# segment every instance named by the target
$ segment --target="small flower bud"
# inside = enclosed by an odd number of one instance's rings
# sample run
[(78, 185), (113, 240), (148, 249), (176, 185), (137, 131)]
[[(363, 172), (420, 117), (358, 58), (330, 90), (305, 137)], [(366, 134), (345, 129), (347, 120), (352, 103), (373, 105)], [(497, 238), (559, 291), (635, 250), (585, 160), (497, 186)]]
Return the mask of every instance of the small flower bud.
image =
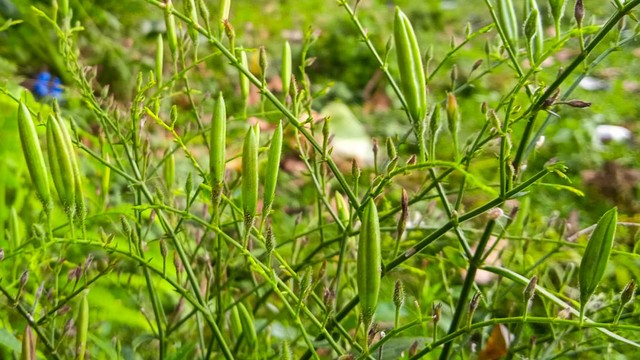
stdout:
[(393, 142), (392, 138), (388, 137), (386, 139), (386, 145), (387, 155), (389, 159), (390, 160), (391, 160), (397, 157), (397, 154), (394, 142)]
[(535, 289), (537, 284), (537, 280), (538, 280), (537, 276), (533, 276), (529, 282), (523, 293), (524, 299), (528, 304), (532, 301), (534, 296), (535, 296)]
[(585, 14), (584, 6), (583, 4), (583, 0), (576, 0), (576, 2), (574, 10), (574, 16), (578, 25), (578, 27), (581, 27)]
[(393, 297), (393, 301), (396, 308), (400, 308), (404, 304), (405, 296), (404, 289), (402, 281), (398, 279), (395, 283)]
[(625, 287), (622, 292), (621, 295), (621, 305), (624, 306), (632, 300), (635, 295), (636, 289), (636, 285), (635, 280), (631, 280)]

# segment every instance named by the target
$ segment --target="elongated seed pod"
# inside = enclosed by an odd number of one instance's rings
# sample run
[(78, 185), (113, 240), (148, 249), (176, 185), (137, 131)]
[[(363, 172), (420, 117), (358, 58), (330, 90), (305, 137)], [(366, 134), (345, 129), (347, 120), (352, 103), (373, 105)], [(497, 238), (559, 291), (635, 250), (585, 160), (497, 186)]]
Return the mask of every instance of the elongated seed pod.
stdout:
[(248, 228), (252, 225), (257, 211), (258, 195), (258, 140), (256, 130), (257, 124), (248, 130), (244, 140), (242, 156), (242, 200), (245, 222)]
[[(239, 82), (240, 84), (241, 96), (244, 104), (246, 105), (248, 102), (250, 87), (250, 82), (248, 78), (240, 71), (239, 77), (240, 76)], [(240, 50), (240, 63), (245, 69), (249, 68), (247, 56), (245, 50)]]
[(165, 19), (167, 40), (168, 40), (170, 50), (174, 59), (176, 59), (178, 42), (177, 39), (176, 26), (175, 19), (172, 13), (173, 9), (173, 5), (171, 0), (166, 0), (165, 5), (165, 11), (164, 15)]
[(87, 346), (87, 342), (89, 322), (89, 306), (87, 297), (86, 293), (82, 298), (78, 312), (76, 323), (76, 339), (75, 343), (76, 349), (76, 360), (84, 360)]
[(170, 149), (167, 149), (164, 154), (165, 161), (163, 168), (163, 175), (166, 187), (170, 191), (172, 187), (175, 180), (175, 157), (173, 152), (170, 152)]
[(271, 208), (275, 195), (281, 155), (282, 150), (283, 134), (282, 122), (280, 121), (273, 134), (269, 150), (264, 189), (263, 213), (267, 215)]
[(210, 137), (210, 163), (211, 183), (214, 199), (219, 199), (222, 190), (224, 179), (225, 169), (226, 129), (226, 108), (224, 98), (221, 91), (216, 101), (213, 114)]
[(73, 173), (73, 168), (69, 153), (59, 123), (53, 115), (50, 115), (47, 124), (47, 151), (52, 178), (61, 203), (66, 212), (71, 215), (74, 211), (75, 191), (75, 185)]
[(282, 59), (281, 75), (282, 85), (282, 92), (286, 97), (289, 91), (291, 81), (292, 61), (291, 49), (290, 45), (288, 41), (286, 41), (283, 48)]
[(76, 156), (75, 151), (68, 128), (65, 121), (61, 118), (55, 117), (58, 122), (62, 134), (69, 158), (71, 162), (74, 182), (74, 193), (75, 215), (83, 224), (87, 213), (84, 197), (84, 188), (82, 182), (82, 176), (80, 172), (79, 163)]
[(24, 335), (22, 341), (22, 351), (20, 356), (20, 360), (37, 360), (36, 347), (36, 337), (34, 337), (31, 327), (28, 324), (25, 329)]
[[(185, 9), (185, 13), (194, 24), (194, 25), (198, 25), (198, 14), (196, 5), (194, 0), (186, 0), (183, 2)], [(197, 46), (198, 37), (199, 35), (197, 30), (195, 26), (188, 26), (188, 32), (189, 36), (193, 43)]]
[(24, 103), (20, 103), (18, 109), (18, 126), (23, 152), (32, 181), (35, 186), (37, 195), (44, 206), (45, 211), (49, 211), (51, 204), (51, 198), (47, 171), (43, 155), (40, 146), (35, 126), (28, 109)]
[(239, 311), (238, 310), (238, 306), (235, 306), (231, 308), (229, 315), (229, 322), (230, 328), (232, 332), (236, 337), (240, 336), (243, 330), (242, 327), (242, 323), (240, 319)]
[(423, 122), (427, 111), (427, 104), (426, 81), (420, 51), (413, 29), (409, 20), (403, 12), (396, 6), (394, 25), (394, 38), (397, 54), (398, 67), (400, 71), (401, 83), (404, 97), (407, 104), (408, 110), (416, 126)]
[(163, 81), (163, 68), (164, 42), (161, 34), (158, 34), (156, 41), (155, 65), (155, 74), (157, 86), (160, 87)]
[(497, 10), (498, 20), (505, 33), (506, 37), (513, 49), (517, 50), (518, 42), (518, 33), (519, 27), (512, 0), (497, 0)]
[(582, 317), (586, 304), (596, 289), (603, 277), (609, 260), (615, 236), (617, 221), (617, 208), (612, 208), (604, 214), (598, 222), (593, 232), (590, 237), (580, 264), (579, 277), (581, 316)]
[(371, 323), (376, 310), (380, 287), (381, 271), (381, 239), (378, 214), (376, 206), (372, 199), (370, 200), (365, 207), (361, 221), (361, 226), (358, 244), (357, 263), (357, 286), (364, 323), (367, 331)]
[(220, 3), (219, 14), (218, 19), (219, 23), (224, 23), (222, 22), (228, 21), (229, 17), (230, 10), (231, 0), (221, 0)]
[(531, 17), (535, 27), (535, 33), (529, 37), (530, 45), (534, 61), (537, 61), (542, 54), (544, 49), (544, 32), (541, 13), (538, 7), (536, 0), (528, 0), (528, 5), (530, 9), (529, 17)]
[(343, 195), (340, 192), (336, 191), (335, 195), (334, 193), (336, 209), (338, 217), (345, 227), (346, 226), (347, 226), (350, 219), (349, 208), (347, 203), (344, 199)]
[(242, 303), (238, 303), (238, 311), (240, 316), (240, 320), (241, 320), (244, 337), (250, 345), (255, 345), (257, 342), (257, 335), (255, 329), (253, 318), (250, 313), (247, 309)]

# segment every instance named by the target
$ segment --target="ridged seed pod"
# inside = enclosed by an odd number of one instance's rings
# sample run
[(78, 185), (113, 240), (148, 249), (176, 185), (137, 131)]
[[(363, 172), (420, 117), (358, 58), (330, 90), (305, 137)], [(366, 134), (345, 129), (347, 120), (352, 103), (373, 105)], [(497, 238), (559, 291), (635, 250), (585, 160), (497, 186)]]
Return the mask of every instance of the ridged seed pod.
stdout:
[(422, 123), (425, 117), (427, 110), (427, 99), (425, 74), (420, 51), (413, 29), (409, 20), (406, 16), (400, 9), (396, 7), (394, 25), (394, 38), (397, 54), (398, 67), (400, 71), (402, 89), (412, 120), (417, 123)]
[(283, 139), (283, 133), (282, 122), (280, 121), (273, 134), (269, 150), (267, 166), (265, 177), (263, 213), (266, 215), (270, 210), (274, 200), (280, 163)]
[(241, 320), (244, 337), (250, 345), (255, 345), (257, 342), (257, 336), (252, 315), (242, 303), (239, 303), (237, 306), (239, 311), (240, 319)]
[(89, 308), (88, 301), (86, 293), (82, 298), (78, 312), (76, 323), (76, 340), (75, 344), (76, 348), (76, 360), (84, 360), (87, 347), (87, 343), (89, 322)]
[(291, 49), (290, 45), (288, 41), (286, 41), (283, 48), (282, 59), (281, 75), (282, 83), (282, 92), (286, 97), (289, 91), (291, 80), (292, 60)]
[(84, 189), (82, 181), (82, 175), (80, 171), (79, 165), (69, 131), (64, 120), (60, 118), (56, 117), (62, 134), (72, 167), (74, 183), (74, 187), (75, 195), (74, 193), (75, 213), (76, 217), (83, 222), (85, 221), (87, 211), (84, 199)]
[(361, 221), (360, 235), (359, 236), (357, 258), (357, 286), (364, 323), (367, 331), (371, 323), (376, 310), (380, 287), (381, 271), (381, 238), (378, 214), (376, 206), (371, 199), (365, 207)]
[(51, 204), (51, 198), (47, 171), (43, 155), (40, 146), (35, 126), (28, 109), (24, 103), (20, 103), (18, 109), (18, 126), (23, 152), (32, 181), (34, 183), (38, 197), (43, 204), (46, 211), (49, 211)]
[(53, 115), (50, 115), (47, 124), (47, 151), (52, 178), (61, 203), (66, 212), (71, 216), (74, 212), (75, 198), (75, 185), (72, 161), (69, 150), (67, 147), (66, 142), (58, 121)]
[(258, 149), (257, 124), (248, 130), (244, 140), (242, 158), (242, 202), (244, 214), (245, 225), (249, 228), (253, 223), (256, 214), (258, 201)]
[(225, 168), (226, 161), (225, 157), (226, 141), (226, 111), (225, 102), (222, 94), (220, 91), (215, 105), (212, 120), (210, 136), (210, 163), (211, 183), (213, 194), (215, 201), (220, 197), (224, 180)]
[(22, 341), (22, 349), (20, 357), (20, 360), (37, 360), (36, 345), (36, 336), (35, 338), (33, 332), (29, 324), (25, 329), (24, 335)]

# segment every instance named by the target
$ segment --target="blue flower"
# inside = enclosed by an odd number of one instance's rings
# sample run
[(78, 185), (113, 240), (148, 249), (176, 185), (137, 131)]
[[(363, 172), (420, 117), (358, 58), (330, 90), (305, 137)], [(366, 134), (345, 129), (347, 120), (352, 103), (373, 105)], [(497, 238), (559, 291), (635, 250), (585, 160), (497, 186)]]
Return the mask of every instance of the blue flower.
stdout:
[(52, 79), (52, 75), (47, 71), (42, 71), (37, 74), (35, 82), (32, 88), (32, 92), (39, 98), (50, 96), (59, 100), (62, 98), (63, 89), (61, 80), (57, 76)]

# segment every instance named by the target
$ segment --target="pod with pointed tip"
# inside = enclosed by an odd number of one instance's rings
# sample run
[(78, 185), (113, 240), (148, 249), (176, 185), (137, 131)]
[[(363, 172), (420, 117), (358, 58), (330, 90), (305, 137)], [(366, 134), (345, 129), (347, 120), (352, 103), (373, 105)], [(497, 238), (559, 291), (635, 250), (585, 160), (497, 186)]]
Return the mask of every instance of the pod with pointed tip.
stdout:
[(411, 116), (413, 121), (419, 124), (423, 122), (427, 111), (427, 104), (426, 81), (420, 50), (411, 23), (404, 13), (396, 6), (394, 25), (394, 39), (396, 48), (398, 67), (400, 72), (402, 91), (408, 108), (407, 110)]
[(282, 92), (286, 97), (289, 91), (291, 80), (292, 59), (290, 43), (286, 41), (283, 48), (282, 59), (281, 75), (282, 83)]
[(365, 207), (361, 220), (361, 225), (358, 243), (357, 262), (357, 286), (364, 323), (367, 330), (370, 325), (376, 310), (380, 287), (381, 273), (381, 239), (379, 221), (377, 209), (373, 200), (369, 200)]
[(75, 344), (76, 348), (76, 359), (81, 360), (85, 359), (85, 355), (87, 346), (87, 342), (89, 322), (89, 306), (87, 297), (86, 292), (81, 301), (80, 306), (77, 317), (76, 324), (76, 340)]
[(221, 91), (216, 101), (213, 115), (210, 136), (210, 169), (211, 183), (214, 199), (219, 199), (224, 180), (225, 169), (226, 129), (226, 110), (224, 98)]
[(36, 339), (30, 326), (26, 325), (25, 332), (22, 341), (22, 349), (20, 357), (20, 360), (37, 360), (36, 347)]
[(283, 134), (282, 122), (280, 121), (273, 134), (269, 150), (267, 166), (265, 177), (263, 213), (267, 215), (271, 207), (274, 199), (280, 163), (281, 154), (282, 150)]
[(257, 124), (248, 130), (244, 140), (242, 156), (242, 203), (246, 227), (251, 227), (256, 214), (258, 201), (258, 143)]
[(248, 344), (253, 345), (257, 344), (257, 334), (255, 330), (254, 321), (252, 316), (242, 302), (237, 305), (240, 318), (242, 326), (242, 332), (244, 337), (247, 341)]
[(47, 170), (37, 134), (35, 125), (28, 109), (25, 104), (21, 102), (18, 107), (18, 128), (23, 152), (32, 181), (36, 189), (36, 192), (46, 211), (50, 210), (51, 198)]
[(74, 213), (75, 197), (75, 183), (73, 173), (73, 167), (69, 151), (63, 134), (60, 125), (55, 116), (50, 115), (47, 124), (47, 151), (52, 179), (61, 203), (68, 214)]

